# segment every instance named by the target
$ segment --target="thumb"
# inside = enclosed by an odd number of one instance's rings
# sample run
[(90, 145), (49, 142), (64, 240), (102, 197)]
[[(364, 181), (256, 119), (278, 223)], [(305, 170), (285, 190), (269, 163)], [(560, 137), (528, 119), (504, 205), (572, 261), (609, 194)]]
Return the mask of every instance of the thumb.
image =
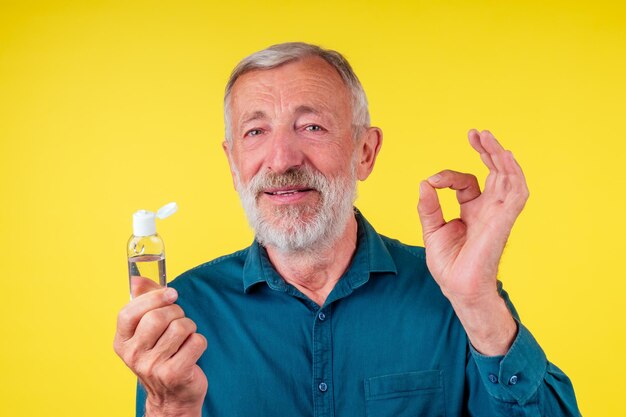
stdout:
[(150, 291), (162, 288), (157, 283), (148, 278), (140, 276), (130, 276), (130, 283), (131, 297), (135, 298)]
[(426, 181), (422, 181), (420, 184), (420, 196), (418, 204), (418, 212), (422, 226), (424, 242), (425, 245), (430, 235), (446, 224), (443, 215), (436, 190)]

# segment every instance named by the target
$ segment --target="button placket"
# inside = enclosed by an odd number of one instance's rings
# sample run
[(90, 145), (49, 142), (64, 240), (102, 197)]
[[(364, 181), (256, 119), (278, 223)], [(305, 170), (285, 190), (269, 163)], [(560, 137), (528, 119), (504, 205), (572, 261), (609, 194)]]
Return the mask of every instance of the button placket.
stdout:
[(331, 311), (330, 306), (316, 312), (313, 324), (313, 390), (314, 416), (319, 417), (334, 416), (333, 395), (329, 395), (329, 391), (332, 386), (332, 344)]

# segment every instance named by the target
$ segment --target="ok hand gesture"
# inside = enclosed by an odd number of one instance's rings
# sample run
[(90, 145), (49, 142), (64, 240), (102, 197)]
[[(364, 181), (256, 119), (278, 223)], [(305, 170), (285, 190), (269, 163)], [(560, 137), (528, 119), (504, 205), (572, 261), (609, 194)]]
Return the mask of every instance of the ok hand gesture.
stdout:
[[(506, 352), (516, 332), (516, 325), (497, 292), (497, 271), (501, 256), (514, 222), (522, 210), (529, 195), (523, 173), (510, 151), (505, 150), (489, 131), (471, 130), (468, 135), (471, 146), (479, 153), (482, 161), (490, 170), (482, 193), (475, 176), (449, 170), (442, 171), (420, 184), (420, 198), (418, 210), (423, 229), (423, 235), (426, 252), (427, 264), (431, 273), (454, 308), (475, 347), (485, 353), (501, 354)], [(455, 190), (460, 207), (460, 218), (445, 222), (435, 189), (450, 188)]]

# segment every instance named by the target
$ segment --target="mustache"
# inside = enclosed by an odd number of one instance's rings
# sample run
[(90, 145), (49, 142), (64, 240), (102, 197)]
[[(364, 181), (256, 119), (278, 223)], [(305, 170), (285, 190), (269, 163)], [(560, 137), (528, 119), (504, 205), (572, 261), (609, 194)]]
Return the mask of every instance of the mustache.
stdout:
[(270, 189), (289, 187), (301, 187), (319, 190), (326, 188), (328, 181), (319, 171), (307, 166), (295, 167), (289, 169), (283, 173), (278, 174), (270, 171), (260, 173), (253, 177), (249, 183), (247, 188), (255, 195)]

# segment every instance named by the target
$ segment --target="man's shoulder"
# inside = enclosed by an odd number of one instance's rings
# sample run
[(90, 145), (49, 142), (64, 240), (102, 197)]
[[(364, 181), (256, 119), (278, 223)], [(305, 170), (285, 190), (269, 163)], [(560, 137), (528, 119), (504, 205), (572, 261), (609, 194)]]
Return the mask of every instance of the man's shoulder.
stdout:
[[(442, 293), (439, 286), (433, 278), (427, 266), (425, 248), (421, 246), (406, 244), (397, 239), (378, 234), (382, 243), (379, 250), (386, 250), (395, 267), (394, 279), (384, 280), (372, 280), (378, 294), (386, 294), (393, 299), (410, 300), (415, 305), (438, 305), (444, 311), (448, 312), (451, 307), (449, 303)], [(388, 256), (383, 253), (383, 257)]]
[(395, 257), (398, 256), (402, 257), (406, 256), (410, 257), (415, 258), (416, 261), (420, 261), (425, 262), (425, 251), (424, 247), (420, 246), (411, 245), (404, 243), (397, 239), (391, 238), (385, 235), (379, 234), (380, 237), (391, 255)]
[(195, 286), (200, 282), (227, 285), (236, 281), (241, 286), (242, 271), (250, 248), (248, 247), (232, 253), (224, 255), (199, 265), (186, 271), (174, 279), (169, 285), (179, 290), (191, 286)]
[(426, 265), (426, 257), (424, 247), (420, 246), (406, 244), (397, 239), (391, 238), (384, 235), (379, 235), (383, 243), (393, 260), (396, 266), (399, 270), (407, 267), (419, 274), (430, 274)]
[(423, 247), (404, 243), (397, 239), (389, 237), (378, 232), (365, 218), (358, 210), (357, 213), (357, 218), (359, 222), (359, 230), (364, 232), (361, 236), (368, 247), (367, 250), (370, 255), (370, 264), (373, 263), (388, 268), (390, 267), (390, 262), (393, 262), (398, 270), (404, 267), (409, 266), (411, 270), (417, 273), (427, 272), (425, 250)]

